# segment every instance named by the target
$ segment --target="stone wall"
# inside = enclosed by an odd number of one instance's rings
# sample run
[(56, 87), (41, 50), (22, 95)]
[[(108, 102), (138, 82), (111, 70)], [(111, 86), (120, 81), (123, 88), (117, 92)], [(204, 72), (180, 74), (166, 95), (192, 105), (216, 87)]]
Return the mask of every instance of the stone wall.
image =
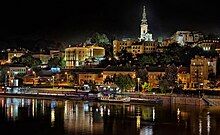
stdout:
[[(202, 98), (188, 96), (174, 95), (141, 95), (141, 98), (148, 99), (161, 99), (165, 105), (168, 104), (175, 104), (188, 105), (203, 106), (207, 104), (202, 100)], [(219, 101), (220, 103), (220, 100)]]

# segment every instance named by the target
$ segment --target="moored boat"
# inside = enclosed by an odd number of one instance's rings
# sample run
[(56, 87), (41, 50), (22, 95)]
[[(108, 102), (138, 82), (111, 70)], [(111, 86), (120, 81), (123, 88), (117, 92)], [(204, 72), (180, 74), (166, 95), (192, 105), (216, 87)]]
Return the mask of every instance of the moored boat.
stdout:
[(100, 101), (109, 102), (120, 102), (125, 103), (130, 102), (130, 97), (124, 97), (118, 96), (114, 97), (106, 96), (101, 96), (100, 99)]

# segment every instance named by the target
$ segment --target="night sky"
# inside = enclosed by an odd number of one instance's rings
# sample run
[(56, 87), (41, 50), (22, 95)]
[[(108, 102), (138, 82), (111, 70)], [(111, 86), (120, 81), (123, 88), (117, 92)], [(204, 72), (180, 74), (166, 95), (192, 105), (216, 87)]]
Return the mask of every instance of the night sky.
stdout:
[(12, 37), (23, 37), (39, 35), (48, 38), (59, 40), (71, 40), (77, 42), (79, 42), (95, 32), (105, 33), (110, 37), (115, 37), (119, 38), (126, 37), (132, 37), (137, 38), (139, 35), (139, 29), (143, 5), (146, 5), (147, 17), (150, 31), (153, 33), (153, 37), (162, 36), (167, 37), (172, 35), (176, 30), (198, 30), (204, 32), (215, 33), (220, 34), (220, 10), (219, 6), (216, 2), (216, 0), (107, 0), (68, 0), (70, 1), (62, 0), (18, 0), (16, 1), (8, 0), (4, 3), (0, 2), (0, 15), (1, 19), (0, 32), (1, 39)]

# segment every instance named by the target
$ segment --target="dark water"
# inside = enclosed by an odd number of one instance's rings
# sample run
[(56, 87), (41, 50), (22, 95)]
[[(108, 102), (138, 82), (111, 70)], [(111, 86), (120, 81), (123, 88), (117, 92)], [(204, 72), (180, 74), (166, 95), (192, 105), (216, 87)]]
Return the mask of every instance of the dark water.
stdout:
[(189, 106), (154, 105), (134, 104), (113, 104), (89, 102), (80, 102), (65, 100), (61, 100), (57, 101), (53, 100), (29, 99), (19, 98), (0, 98), (0, 128), (1, 134), (42, 135), (57, 135), (64, 134), (68, 135), (75, 134), (73, 135), (84, 134), (103, 134), (108, 135), (115, 134), (134, 135), (138, 134), (145, 135), (161, 134), (168, 135), (175, 135), (180, 134), (187, 135), (194, 134), (209, 135), (213, 134), (220, 135), (220, 107), (205, 108)]

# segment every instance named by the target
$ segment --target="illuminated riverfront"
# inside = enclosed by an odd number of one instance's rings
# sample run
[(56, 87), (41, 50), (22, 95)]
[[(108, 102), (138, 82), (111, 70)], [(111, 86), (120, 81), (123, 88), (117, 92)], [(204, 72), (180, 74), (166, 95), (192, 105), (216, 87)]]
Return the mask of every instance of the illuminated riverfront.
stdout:
[(220, 135), (220, 85), (220, 10), (218, 1), (168, 0), (83, 0), (64, 1), (59, 0), (47, 1), (5, 1), (1, 2), (1, 9), (0, 41), (0, 130), (2, 134), (11, 135), (113, 135), (134, 135), (210, 135), (215, 134)]
[(0, 131), (10, 134), (34, 134), (38, 135), (43, 134), (56, 134), (54, 135), (63, 134), (71, 135), (84, 134), (113, 134), (122, 133), (136, 135), (134, 134), (149, 135), (166, 133), (173, 134), (220, 134), (220, 129), (216, 126), (220, 124), (220, 119), (219, 115), (220, 108), (216, 107), (206, 108), (198, 108), (194, 106), (171, 106), (134, 104), (115, 104), (91, 102), (79, 102), (67, 100), (58, 100), (60, 101), (52, 100), (30, 99), (18, 98), (0, 98), (0, 113)]

